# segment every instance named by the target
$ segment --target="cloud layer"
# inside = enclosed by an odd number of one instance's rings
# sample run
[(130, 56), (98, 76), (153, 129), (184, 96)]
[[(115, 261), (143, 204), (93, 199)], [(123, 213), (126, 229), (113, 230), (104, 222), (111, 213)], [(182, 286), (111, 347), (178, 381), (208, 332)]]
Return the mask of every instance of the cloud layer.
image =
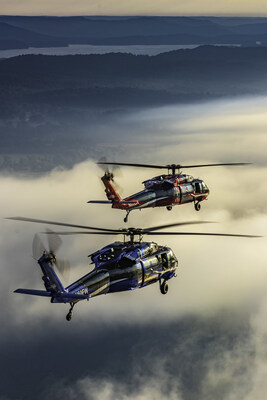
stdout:
[[(1, 351), (1, 358), (5, 368), (1, 386), (3, 398), (36, 398), (37, 392), (40, 399), (59, 398), (74, 399), (78, 395), (83, 400), (103, 398), (128, 400), (161, 399), (185, 400), (190, 399), (261, 400), (265, 394), (267, 312), (266, 283), (267, 279), (265, 238), (257, 239), (178, 237), (158, 237), (157, 242), (171, 246), (179, 260), (178, 276), (170, 282), (168, 296), (161, 296), (157, 284), (142, 290), (105, 296), (78, 304), (71, 325), (64, 320), (67, 306), (51, 304), (45, 300), (11, 293), (18, 287), (42, 289), (39, 267), (31, 256), (31, 244), (34, 233), (43, 231), (45, 226), (2, 220), (0, 226), (1, 239), (0, 243), (1, 297), (1, 340), (4, 345)], [(127, 125), (141, 143), (136, 157), (138, 161), (163, 163), (176, 162), (185, 163), (247, 161), (255, 164), (245, 167), (190, 170), (192, 174), (203, 178), (211, 190), (209, 199), (198, 214), (190, 204), (174, 208), (171, 213), (164, 209), (136, 211), (130, 215), (129, 225), (142, 227), (183, 220), (207, 220), (219, 222), (183, 229), (193, 231), (241, 233), (266, 235), (267, 212), (265, 202), (266, 194), (265, 122), (267, 118), (264, 111), (266, 98), (178, 107), (164, 108), (121, 118), (112, 128), (122, 132)], [(111, 209), (107, 206), (86, 204), (88, 199), (104, 199), (104, 191), (99, 177), (102, 173), (92, 160), (75, 165), (72, 170), (57, 169), (41, 176), (16, 176), (4, 175), (0, 176), (2, 217), (18, 215), (94, 226), (123, 227), (123, 212)], [(118, 237), (63, 237), (63, 245), (57, 256), (69, 259), (72, 266), (71, 281), (89, 270), (87, 255)], [(124, 168), (122, 177), (117, 178), (126, 196), (141, 189), (141, 181), (153, 175), (153, 170), (138, 170)], [(19, 376), (16, 388), (10, 384), (15, 365)], [(141, 137), (140, 126), (146, 134)], [(147, 152), (150, 142), (153, 150)]]

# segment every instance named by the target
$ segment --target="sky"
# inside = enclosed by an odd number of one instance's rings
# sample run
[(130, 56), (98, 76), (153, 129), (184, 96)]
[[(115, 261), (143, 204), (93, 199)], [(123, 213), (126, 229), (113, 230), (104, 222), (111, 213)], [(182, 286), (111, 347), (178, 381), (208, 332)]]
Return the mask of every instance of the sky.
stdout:
[(219, 15), (230, 16), (234, 15), (243, 16), (267, 16), (267, 4), (265, 0), (257, 0), (253, 1), (245, 0), (227, 0), (223, 2), (217, 2), (210, 0), (156, 0), (152, 2), (147, 0), (139, 0), (120, 2), (122, 1), (112, 0), (91, 1), (83, 0), (45, 0), (0, 0), (0, 11), (2, 15), (6, 14), (23, 15), (203, 15)]
[[(157, 224), (191, 220), (206, 220), (218, 222), (184, 230), (265, 235), (258, 239), (187, 237), (157, 237), (157, 243), (171, 247), (179, 260), (179, 267), (176, 278), (170, 281), (168, 294), (162, 297), (157, 284), (137, 291), (102, 296), (77, 304), (71, 324), (64, 319), (69, 306), (51, 304), (45, 299), (12, 293), (18, 287), (42, 289), (39, 268), (32, 256), (31, 245), (34, 234), (43, 231), (45, 226), (6, 220), (2, 218), (18, 215), (105, 227), (125, 227), (122, 211), (112, 210), (107, 206), (86, 204), (88, 199), (104, 199), (104, 192), (100, 178), (102, 170), (91, 160), (79, 163), (69, 170), (58, 168), (41, 176), (18, 176), (5, 173), (0, 175), (1, 194), (0, 207), (2, 216), (0, 224), (0, 293), (2, 312), (0, 317), (1, 361), (5, 367), (1, 376), (0, 400), (64, 398), (70, 400), (78, 397), (82, 400), (153, 400), (157, 399), (186, 400), (262, 400), (266, 392), (267, 276), (266, 261), (267, 209), (265, 199), (267, 195), (266, 176), (266, 96), (217, 101), (199, 104), (163, 107), (120, 116), (113, 129), (124, 131), (127, 124), (131, 133), (147, 132), (139, 146), (139, 155), (149, 163), (156, 157), (161, 164), (171, 160), (192, 163), (226, 161), (255, 162), (251, 166), (231, 168), (222, 167), (188, 171), (206, 182), (211, 191), (208, 201), (204, 202), (200, 212), (196, 213), (192, 204), (176, 207), (170, 212), (163, 208), (132, 212), (128, 226), (149, 226)], [(65, 236), (57, 257), (69, 259), (72, 267), (70, 282), (88, 271), (88, 254), (118, 238)], [(142, 189), (141, 182), (154, 172), (123, 168), (122, 175), (116, 178), (125, 196)], [(143, 144), (154, 141), (153, 154)], [(15, 376), (16, 385), (11, 385)]]

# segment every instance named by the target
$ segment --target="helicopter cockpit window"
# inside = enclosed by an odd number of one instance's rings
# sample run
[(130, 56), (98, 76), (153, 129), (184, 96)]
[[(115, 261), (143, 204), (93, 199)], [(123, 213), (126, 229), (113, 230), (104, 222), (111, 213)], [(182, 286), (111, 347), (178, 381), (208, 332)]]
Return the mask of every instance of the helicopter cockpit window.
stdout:
[(174, 187), (174, 184), (172, 182), (166, 181), (164, 182), (163, 182), (161, 186), (163, 190), (168, 190)]
[(193, 176), (188, 175), (187, 178), (187, 182), (192, 182), (194, 180)]
[(208, 189), (206, 184), (203, 182), (202, 183), (202, 187), (203, 191), (206, 191)]
[(130, 259), (127, 257), (122, 257), (119, 262), (119, 266), (122, 268), (126, 268), (134, 265), (135, 263), (135, 261)]
[(164, 269), (168, 267), (168, 261), (167, 254), (163, 253), (165, 254), (162, 254), (161, 259), (162, 257), (162, 266)]
[(200, 193), (201, 191), (200, 183), (199, 182), (195, 182), (195, 193)]
[(174, 257), (171, 257), (170, 261), (171, 267), (174, 267), (176, 265), (177, 261), (178, 260)]

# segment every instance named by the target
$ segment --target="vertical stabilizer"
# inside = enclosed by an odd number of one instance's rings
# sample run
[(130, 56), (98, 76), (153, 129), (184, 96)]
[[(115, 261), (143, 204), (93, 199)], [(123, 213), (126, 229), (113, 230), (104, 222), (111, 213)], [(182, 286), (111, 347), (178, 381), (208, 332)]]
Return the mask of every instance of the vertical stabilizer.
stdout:
[(113, 181), (113, 174), (108, 172), (106, 172), (104, 176), (101, 179), (105, 186), (105, 190), (107, 198), (114, 203), (119, 202), (122, 200), (120, 195), (118, 193), (114, 186)]
[(45, 287), (48, 292), (55, 293), (61, 293), (65, 292), (65, 289), (57, 275), (52, 265), (55, 261), (55, 258), (52, 253), (48, 254), (45, 253), (38, 261), (38, 263), (40, 266), (43, 273), (43, 277), (42, 277), (44, 284)]

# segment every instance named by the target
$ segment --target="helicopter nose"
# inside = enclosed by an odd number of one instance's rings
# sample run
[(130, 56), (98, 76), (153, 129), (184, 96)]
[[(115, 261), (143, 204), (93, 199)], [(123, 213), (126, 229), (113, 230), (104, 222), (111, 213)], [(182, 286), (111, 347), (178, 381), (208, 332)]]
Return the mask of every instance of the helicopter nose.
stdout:
[(208, 196), (210, 192), (209, 188), (208, 187), (204, 181), (202, 181), (202, 193), (205, 193), (206, 196)]

